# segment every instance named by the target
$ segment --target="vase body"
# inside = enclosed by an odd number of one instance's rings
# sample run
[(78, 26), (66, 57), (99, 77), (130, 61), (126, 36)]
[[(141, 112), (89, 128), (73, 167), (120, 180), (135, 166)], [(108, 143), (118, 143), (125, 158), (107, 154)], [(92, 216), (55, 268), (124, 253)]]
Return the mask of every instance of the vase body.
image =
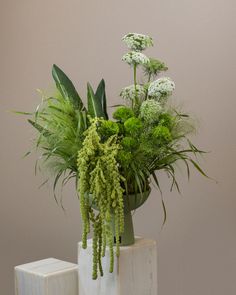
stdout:
[[(124, 231), (121, 235), (119, 240), (120, 246), (126, 246), (134, 244), (135, 242), (134, 230), (132, 216), (132, 211), (135, 210), (144, 204), (144, 203), (148, 198), (150, 194), (151, 190), (151, 189), (141, 193), (125, 195), (123, 196), (124, 210)], [(115, 232), (115, 218), (113, 213), (112, 215), (111, 222), (111, 226), (113, 230), (114, 236), (114, 243), (116, 243)], [(97, 206), (93, 203), (92, 199), (92, 195), (89, 195), (90, 203), (93, 209), (98, 210)]]
[[(135, 240), (134, 235), (134, 230), (132, 216), (132, 212), (130, 211), (126, 211), (128, 212), (124, 212), (124, 231), (119, 238), (119, 242), (120, 246), (126, 246), (134, 244)], [(116, 244), (115, 229), (115, 218), (113, 214), (111, 223), (113, 232), (114, 240), (114, 244)]]

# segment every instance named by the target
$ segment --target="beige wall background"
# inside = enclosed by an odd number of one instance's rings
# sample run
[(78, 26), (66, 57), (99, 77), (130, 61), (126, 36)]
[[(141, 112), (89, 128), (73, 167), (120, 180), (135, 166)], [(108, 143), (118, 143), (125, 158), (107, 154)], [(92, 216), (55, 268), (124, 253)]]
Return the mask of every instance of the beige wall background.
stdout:
[(64, 191), (64, 204), (67, 210), (65, 215), (55, 203), (50, 187), (38, 188), (43, 179), (42, 175), (34, 176), (34, 163), (36, 155), (22, 160), (22, 155), (30, 148), (33, 131), (24, 118), (12, 114), (6, 111), (14, 109), (28, 111), (34, 110), (40, 99), (35, 88), (48, 89), (52, 86), (51, 67), (54, 62), (62, 67), (75, 83), (81, 95), (85, 97), (85, 84), (88, 80), (95, 86), (103, 76), (107, 84), (107, 91), (110, 105), (119, 102), (119, 92), (121, 88), (131, 83), (132, 76), (129, 68), (121, 60), (121, 55), (127, 51), (120, 38), (127, 32), (139, 32), (153, 36), (156, 46), (146, 53), (165, 60), (170, 69), (168, 75), (174, 79), (177, 85), (174, 99), (179, 102), (198, 119), (199, 133), (193, 140), (195, 144), (211, 152), (200, 163), (219, 182), (209, 181), (194, 172), (191, 178), (191, 183), (187, 181), (184, 171), (177, 173), (183, 190), (180, 197), (177, 192), (169, 192), (169, 180), (162, 175), (160, 177), (168, 212), (168, 221), (161, 231), (162, 216), (160, 196), (154, 189), (150, 199), (135, 215), (135, 228), (138, 235), (155, 238), (158, 242), (158, 283), (159, 295), (234, 295), (236, 291), (236, 233), (235, 158), (236, 144), (235, 127), (236, 105), (235, 99), (236, 43), (236, 4), (234, 0), (148, 0), (144, 1), (124, 0), (117, 1), (47, 0), (1, 0), (0, 15), (0, 99), (1, 161), (0, 183), (1, 187), (0, 202), (0, 295), (10, 295), (14, 293), (13, 266), (48, 257), (54, 257), (65, 260), (76, 262), (77, 246), (81, 233), (80, 213), (73, 182)]

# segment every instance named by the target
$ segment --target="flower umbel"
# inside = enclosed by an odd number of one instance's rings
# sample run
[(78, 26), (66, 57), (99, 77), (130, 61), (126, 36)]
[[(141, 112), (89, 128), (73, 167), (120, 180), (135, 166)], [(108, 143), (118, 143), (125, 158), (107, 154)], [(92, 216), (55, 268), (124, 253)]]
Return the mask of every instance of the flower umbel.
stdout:
[(170, 78), (166, 77), (162, 77), (150, 83), (148, 90), (148, 94), (151, 98), (152, 97), (159, 99), (165, 97), (167, 97), (172, 94), (172, 93), (175, 88), (175, 84)]
[(153, 46), (153, 42), (152, 38), (148, 36), (143, 34), (133, 33), (128, 33), (130, 34), (125, 35), (122, 39), (126, 44), (128, 48), (134, 51), (141, 51), (147, 48), (148, 47)]
[(135, 97), (135, 95), (141, 99), (143, 99), (144, 98), (146, 93), (144, 87), (141, 85), (137, 84), (135, 90), (135, 85), (131, 85), (127, 87), (123, 88), (120, 94), (120, 96), (124, 99), (129, 100), (133, 100)]
[(148, 63), (149, 63), (149, 58), (141, 52), (132, 51), (127, 53), (121, 59), (130, 65), (144, 65)]

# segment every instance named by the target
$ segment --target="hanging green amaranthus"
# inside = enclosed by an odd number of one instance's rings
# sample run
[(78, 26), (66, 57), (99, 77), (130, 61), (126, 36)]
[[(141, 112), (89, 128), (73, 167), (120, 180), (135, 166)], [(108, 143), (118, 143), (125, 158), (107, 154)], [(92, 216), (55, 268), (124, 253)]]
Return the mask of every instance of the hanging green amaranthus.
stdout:
[[(123, 196), (124, 190), (121, 185), (121, 182), (124, 182), (124, 178), (120, 175), (116, 158), (120, 147), (117, 141), (117, 134), (111, 136), (103, 143), (97, 129), (102, 125), (103, 119), (96, 118), (91, 120), (91, 124), (85, 133), (85, 137), (82, 148), (78, 153), (78, 162), (79, 179), (78, 188), (80, 199), (81, 214), (83, 223), (83, 229), (82, 244), (83, 248), (87, 248), (87, 236), (90, 230), (90, 225), (92, 225), (94, 234), (93, 237), (93, 279), (97, 279), (98, 267), (102, 276), (103, 274), (101, 262), (101, 257), (105, 255), (106, 244), (109, 248), (110, 254), (110, 272), (113, 272), (114, 259), (113, 246), (113, 235), (112, 226), (115, 227), (116, 245), (116, 255), (119, 256), (119, 238), (124, 229), (124, 213)], [(114, 216), (114, 225), (112, 225), (112, 216)], [(97, 212), (93, 209), (96, 208)]]

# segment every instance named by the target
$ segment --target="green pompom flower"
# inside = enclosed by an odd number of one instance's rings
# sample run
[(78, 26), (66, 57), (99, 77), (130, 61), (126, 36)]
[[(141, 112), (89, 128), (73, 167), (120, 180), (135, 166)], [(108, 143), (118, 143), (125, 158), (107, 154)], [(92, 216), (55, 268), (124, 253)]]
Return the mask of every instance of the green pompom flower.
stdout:
[(120, 163), (122, 167), (126, 167), (129, 166), (130, 162), (131, 163), (133, 159), (132, 153), (129, 151), (120, 150), (118, 153), (117, 157), (119, 162)]
[(153, 99), (150, 99), (145, 101), (141, 104), (140, 111), (140, 116), (145, 122), (149, 123), (153, 123), (159, 119), (159, 116), (163, 110), (163, 109), (159, 102), (158, 102)]
[(103, 120), (99, 129), (99, 133), (106, 137), (110, 137), (111, 136), (119, 133), (119, 125), (115, 122), (108, 120)]
[(115, 112), (113, 114), (113, 118), (120, 121), (124, 122), (129, 119), (129, 118), (134, 117), (134, 113), (132, 109), (128, 107), (124, 106), (120, 106), (122, 107), (117, 108)]
[(153, 134), (154, 138), (159, 139), (157, 140), (161, 142), (162, 143), (169, 143), (172, 139), (172, 137), (170, 131), (167, 127), (163, 126), (158, 126), (153, 129)]
[(169, 130), (173, 125), (174, 121), (174, 117), (173, 117), (168, 113), (161, 113), (159, 116), (159, 125), (161, 125), (167, 127)]
[(129, 133), (136, 133), (141, 130), (143, 126), (141, 120), (138, 118), (132, 117), (125, 121), (124, 125), (125, 129), (126, 132)]
[(137, 145), (137, 141), (132, 137), (126, 136), (128, 137), (124, 137), (121, 142), (122, 147), (125, 149), (130, 150), (136, 147)]

